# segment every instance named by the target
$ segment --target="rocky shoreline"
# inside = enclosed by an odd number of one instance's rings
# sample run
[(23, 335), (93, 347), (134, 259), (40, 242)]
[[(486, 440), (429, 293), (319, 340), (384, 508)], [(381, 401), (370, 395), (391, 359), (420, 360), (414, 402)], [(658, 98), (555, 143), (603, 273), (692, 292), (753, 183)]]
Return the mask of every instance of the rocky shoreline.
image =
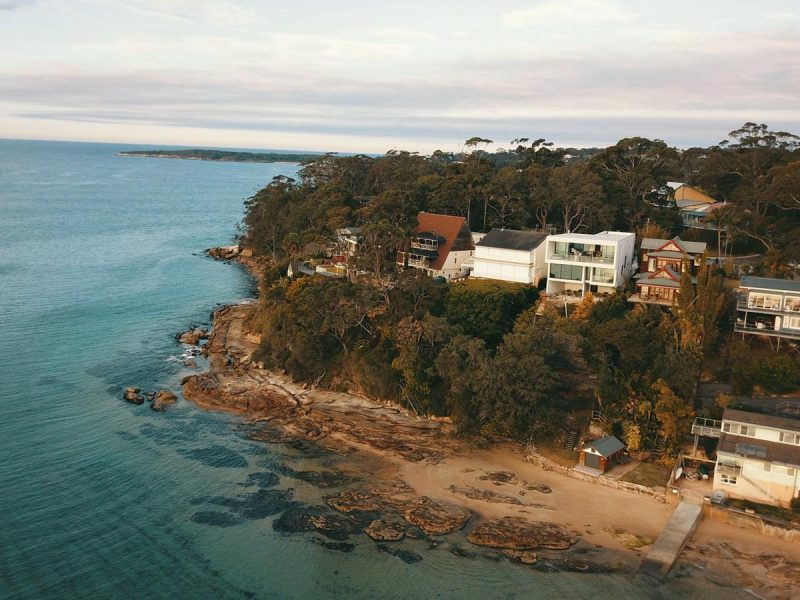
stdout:
[[(358, 396), (295, 384), (287, 376), (269, 371), (255, 359), (260, 337), (246, 327), (256, 306), (252, 303), (221, 307), (216, 311), (204, 350), (210, 364), (207, 371), (183, 379), (183, 397), (204, 409), (230, 412), (244, 417), (243, 431), (250, 439), (300, 448), (313, 458), (315, 447), (339, 457), (349, 466), (343, 470), (323, 463), (318, 470), (295, 471), (286, 466), (274, 468), (256, 500), (267, 503), (255, 512), (277, 516), (272, 528), (284, 534), (311, 534), (310, 539), (332, 550), (347, 552), (354, 548), (351, 538), (373, 539), (376, 549), (411, 563), (424, 559), (403, 540), (427, 540), (431, 547), (447, 546), (455, 556), (512, 561), (540, 571), (611, 572), (634, 573), (669, 515), (670, 508), (652, 498), (569, 478), (540, 468), (526, 461), (523, 448), (503, 444), (484, 450), (454, 436), (453, 426), (443, 419), (421, 419), (398, 406)], [(282, 474), (327, 492), (316, 501), (304, 506), (291, 499), (291, 492), (272, 488)], [(264, 267), (236, 246), (207, 251), (212, 258), (241, 263), (257, 278)], [(216, 511), (197, 513), (197, 521), (220, 526), (235, 524), (240, 517)], [(702, 559), (708, 571), (726, 562), (729, 569), (734, 568), (702, 539), (695, 541), (696, 547), (710, 548)], [(744, 586), (742, 577), (751, 563), (737, 565), (724, 586)], [(677, 564), (675, 577), (694, 575), (709, 578), (689, 562)], [(756, 588), (767, 597), (782, 597), (765, 576)], [(370, 457), (369, 470), (364, 470), (364, 457)]]
[[(607, 556), (567, 527), (541, 519), (529, 519), (522, 511), (539, 509), (550, 512), (556, 508), (527, 499), (523, 494), (536, 493), (545, 496), (552, 490), (545, 484), (528, 484), (512, 472), (469, 472), (470, 485), (451, 485), (447, 500), (424, 494), (396, 476), (396, 465), (414, 465), (424, 470), (468, 451), (466, 444), (453, 436), (453, 426), (443, 419), (421, 419), (399, 407), (358, 396), (296, 385), (285, 376), (268, 371), (253, 358), (260, 339), (245, 327), (254, 304), (225, 306), (215, 311), (206, 349), (209, 363), (208, 372), (187, 376), (183, 381), (183, 397), (202, 408), (234, 413), (247, 418), (246, 432), (251, 439), (271, 443), (312, 443), (343, 457), (362, 452), (386, 461), (382, 473), (372, 474), (368, 483), (354, 481), (338, 472), (293, 473), (321, 487), (334, 487), (334, 493), (323, 496), (324, 506), (293, 507), (276, 521), (277, 530), (287, 533), (316, 533), (340, 543), (361, 533), (383, 545), (382, 551), (395, 553), (390, 544), (406, 538), (436, 540), (456, 534), (476, 550), (468, 551), (458, 544), (459, 552), (507, 559), (552, 570), (557, 563), (560, 569), (597, 572), (624, 569), (625, 561), (614, 551)], [(398, 549), (400, 559), (414, 561), (418, 558)], [(538, 557), (544, 551), (552, 555), (540, 565)], [(575, 548), (575, 556), (565, 555), (559, 559), (556, 555)], [(491, 488), (515, 486), (504, 493)], [(502, 510), (480, 511), (482, 505)]]

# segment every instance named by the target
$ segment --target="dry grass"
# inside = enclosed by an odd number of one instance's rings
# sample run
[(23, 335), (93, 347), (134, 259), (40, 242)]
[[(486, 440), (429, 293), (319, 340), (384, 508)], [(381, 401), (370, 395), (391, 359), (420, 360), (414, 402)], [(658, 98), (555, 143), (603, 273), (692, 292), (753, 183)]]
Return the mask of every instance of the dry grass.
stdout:
[(651, 463), (641, 463), (640, 465), (623, 476), (620, 480), (649, 487), (665, 486), (669, 479), (671, 472), (671, 468), (662, 465)]
[(541, 445), (536, 448), (539, 453), (549, 459), (557, 463), (567, 467), (575, 467), (578, 462), (579, 455), (578, 452), (564, 449), (559, 447)]

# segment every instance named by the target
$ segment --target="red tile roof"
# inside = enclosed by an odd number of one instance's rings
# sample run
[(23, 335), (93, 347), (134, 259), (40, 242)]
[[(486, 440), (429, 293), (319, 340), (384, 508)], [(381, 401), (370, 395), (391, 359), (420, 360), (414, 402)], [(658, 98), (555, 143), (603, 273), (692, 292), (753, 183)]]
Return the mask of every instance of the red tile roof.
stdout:
[(431, 270), (441, 270), (451, 250), (474, 250), (469, 228), (464, 217), (453, 216), (421, 212), (418, 215), (418, 226), (414, 231), (415, 235), (428, 232), (437, 234), (444, 238), (444, 242), (440, 243), (437, 256), (430, 266)]

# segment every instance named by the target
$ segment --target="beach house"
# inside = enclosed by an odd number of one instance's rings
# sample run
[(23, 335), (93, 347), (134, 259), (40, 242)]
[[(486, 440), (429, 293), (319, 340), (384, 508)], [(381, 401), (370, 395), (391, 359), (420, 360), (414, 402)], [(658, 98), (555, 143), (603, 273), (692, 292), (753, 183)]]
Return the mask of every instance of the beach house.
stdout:
[(397, 253), (397, 263), (400, 268), (411, 268), (420, 269), (432, 277), (440, 277), (450, 280), (464, 276), (468, 273), (464, 263), (472, 257), (475, 249), (469, 227), (464, 217), (444, 215), (424, 212), (420, 212), (417, 218), (418, 224), (404, 248)]
[(669, 240), (652, 238), (644, 238), (640, 246), (639, 271), (634, 277), (636, 281), (636, 292), (629, 300), (633, 302), (653, 303), (671, 306), (675, 301), (680, 288), (682, 273), (688, 273), (695, 284), (697, 271), (706, 259), (706, 242), (688, 242), (675, 237)]
[(755, 335), (776, 340), (779, 347), (781, 340), (788, 340), (793, 344), (800, 341), (800, 281), (744, 276), (739, 282), (737, 305), (737, 315), (734, 327), (734, 332), (746, 335)]
[(538, 285), (546, 277), (545, 246), (547, 233), (494, 228), (475, 244), (475, 250), (472, 262), (472, 277)]
[(724, 491), (728, 496), (763, 503), (789, 507), (792, 501), (800, 497), (800, 419), (789, 417), (726, 409), (721, 420), (713, 489)]
[(548, 236), (546, 240), (545, 258), (547, 265), (547, 295), (569, 294), (582, 296), (587, 291), (597, 294), (612, 293), (623, 285), (633, 272), (635, 235), (628, 232), (606, 231), (596, 234), (568, 233)]

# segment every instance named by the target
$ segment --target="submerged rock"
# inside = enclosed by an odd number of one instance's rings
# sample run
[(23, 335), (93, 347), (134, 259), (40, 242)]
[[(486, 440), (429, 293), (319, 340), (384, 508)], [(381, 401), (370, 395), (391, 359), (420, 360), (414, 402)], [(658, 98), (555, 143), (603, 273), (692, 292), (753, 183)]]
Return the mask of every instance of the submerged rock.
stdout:
[(419, 562), (423, 560), (422, 556), (414, 552), (397, 548), (393, 548), (383, 544), (379, 544), (375, 547), (380, 551), (399, 558), (408, 564), (411, 564)]
[(409, 505), (404, 512), (404, 518), (410, 523), (419, 527), (428, 535), (442, 535), (456, 531), (464, 527), (470, 518), (471, 514), (468, 510), (462, 507), (431, 499), (427, 497), (422, 497)]
[(227, 512), (213, 511), (201, 511), (193, 514), (191, 520), (196, 523), (221, 527), (228, 527), (245, 522), (243, 518), (237, 516)]
[(521, 551), (543, 548), (557, 550), (564, 550), (569, 548), (577, 542), (575, 534), (564, 529), (557, 524), (538, 521), (532, 522), (516, 517), (506, 517), (481, 523), (469, 535), (467, 539), (474, 544), (487, 547)]
[(339, 541), (345, 541), (353, 534), (358, 532), (356, 524), (346, 517), (333, 513), (328, 512), (323, 507), (308, 506), (304, 507), (294, 507), (287, 510), (273, 524), (273, 530), (282, 533), (294, 533), (317, 532), (331, 539)]
[(169, 406), (177, 402), (177, 396), (169, 390), (159, 390), (155, 395), (154, 399), (151, 405), (151, 409), (158, 412), (162, 412)]

